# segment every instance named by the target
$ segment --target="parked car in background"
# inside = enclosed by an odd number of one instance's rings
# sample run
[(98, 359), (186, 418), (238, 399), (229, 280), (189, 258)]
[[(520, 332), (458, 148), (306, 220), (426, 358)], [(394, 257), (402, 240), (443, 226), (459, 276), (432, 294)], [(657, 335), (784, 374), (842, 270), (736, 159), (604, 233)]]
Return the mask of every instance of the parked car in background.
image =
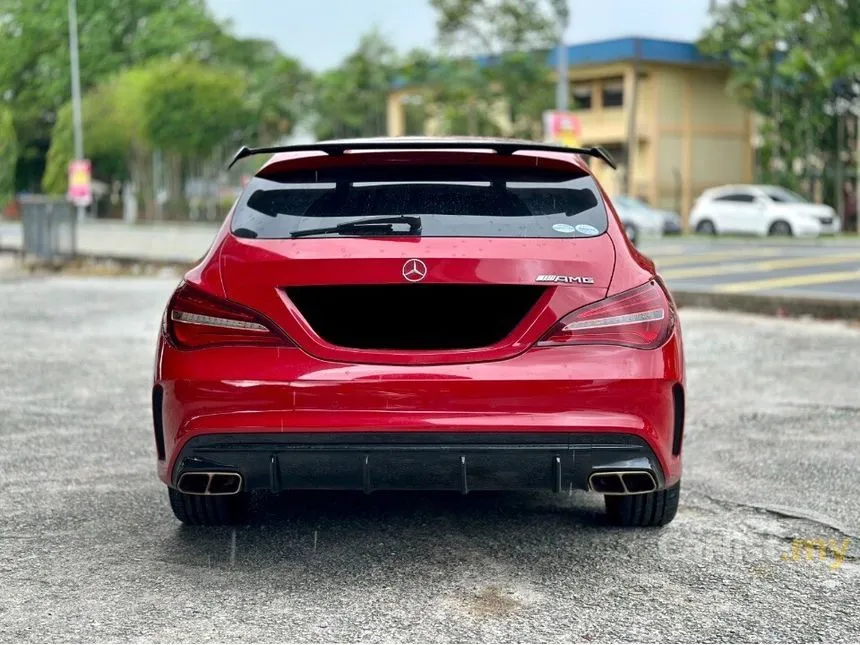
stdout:
[(637, 200), (623, 196), (612, 197), (612, 202), (621, 221), (625, 232), (634, 245), (638, 245), (643, 238), (657, 238), (662, 237), (664, 228), (664, 221), (662, 216)]
[(636, 209), (643, 209), (651, 212), (661, 218), (663, 226), (662, 231), (664, 235), (676, 235), (682, 233), (682, 228), (681, 219), (678, 213), (666, 210), (658, 209), (653, 208), (643, 201), (639, 199), (627, 196), (618, 196), (613, 199), (613, 203), (618, 207), (624, 208), (625, 210)]
[(708, 235), (727, 234), (789, 236), (815, 236), (840, 232), (842, 223), (832, 207), (822, 204), (815, 204), (783, 187), (767, 185), (727, 185), (706, 190), (697, 200), (691, 212), (690, 225), (695, 232)]

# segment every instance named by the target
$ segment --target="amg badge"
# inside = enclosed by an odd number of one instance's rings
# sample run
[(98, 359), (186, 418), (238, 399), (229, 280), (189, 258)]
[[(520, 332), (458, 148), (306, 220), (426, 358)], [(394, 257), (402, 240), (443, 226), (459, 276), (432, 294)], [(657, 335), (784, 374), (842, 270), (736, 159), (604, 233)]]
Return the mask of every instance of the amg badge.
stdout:
[(572, 283), (570, 284), (594, 284), (594, 278), (585, 276), (574, 276), (552, 275), (537, 275), (536, 282)]

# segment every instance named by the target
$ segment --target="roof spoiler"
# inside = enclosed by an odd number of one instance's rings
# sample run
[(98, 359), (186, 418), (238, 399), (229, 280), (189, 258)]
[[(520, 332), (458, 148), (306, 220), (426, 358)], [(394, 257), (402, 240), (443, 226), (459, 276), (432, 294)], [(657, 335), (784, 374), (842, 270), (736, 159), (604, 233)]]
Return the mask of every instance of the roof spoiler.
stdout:
[(413, 139), (403, 139), (384, 139), (380, 140), (364, 139), (322, 142), (311, 144), (288, 145), (253, 148), (242, 146), (236, 153), (228, 165), (228, 169), (240, 160), (254, 155), (296, 152), (324, 152), (330, 155), (340, 155), (349, 150), (491, 150), (503, 155), (509, 155), (519, 151), (543, 151), (579, 154), (601, 159), (613, 169), (617, 168), (615, 161), (603, 147), (578, 148), (552, 144), (496, 140), (454, 140), (450, 141)]

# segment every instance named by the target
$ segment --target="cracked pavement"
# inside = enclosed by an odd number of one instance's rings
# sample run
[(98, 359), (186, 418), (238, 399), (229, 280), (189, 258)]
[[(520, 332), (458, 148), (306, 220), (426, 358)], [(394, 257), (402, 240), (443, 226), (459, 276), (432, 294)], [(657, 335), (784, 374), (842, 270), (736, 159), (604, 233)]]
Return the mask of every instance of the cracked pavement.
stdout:
[(659, 530), (620, 530), (601, 524), (601, 499), (593, 495), (474, 494), (470, 495), (309, 493), (257, 498), (253, 524), (235, 529), (188, 529), (174, 521), (155, 471), (148, 401), (156, 328), (174, 280), (146, 278), (19, 277), (0, 281), (0, 437), (0, 641), (319, 642), (331, 641), (424, 642), (572, 641), (847, 642), (860, 640), (856, 603), (860, 574), (860, 329), (846, 324), (774, 319), (696, 310), (682, 311), (688, 364), (688, 417), (681, 508), (674, 524)]

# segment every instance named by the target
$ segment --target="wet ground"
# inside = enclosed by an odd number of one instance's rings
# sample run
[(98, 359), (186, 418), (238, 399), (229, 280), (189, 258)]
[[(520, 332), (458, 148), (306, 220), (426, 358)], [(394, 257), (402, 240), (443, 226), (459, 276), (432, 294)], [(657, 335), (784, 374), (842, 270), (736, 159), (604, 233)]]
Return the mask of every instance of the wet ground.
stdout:
[(844, 324), (771, 319), (694, 310), (682, 311), (688, 362), (688, 420), (681, 508), (673, 524), (658, 530), (620, 530), (603, 525), (600, 498), (589, 494), (399, 495), (290, 494), (258, 499), (253, 524), (235, 529), (188, 529), (175, 522), (155, 473), (148, 398), (157, 324), (174, 281), (148, 278), (0, 278), (0, 641), (423, 641), (427, 642), (538, 641), (860, 641), (857, 601), (860, 574), (860, 329)]

